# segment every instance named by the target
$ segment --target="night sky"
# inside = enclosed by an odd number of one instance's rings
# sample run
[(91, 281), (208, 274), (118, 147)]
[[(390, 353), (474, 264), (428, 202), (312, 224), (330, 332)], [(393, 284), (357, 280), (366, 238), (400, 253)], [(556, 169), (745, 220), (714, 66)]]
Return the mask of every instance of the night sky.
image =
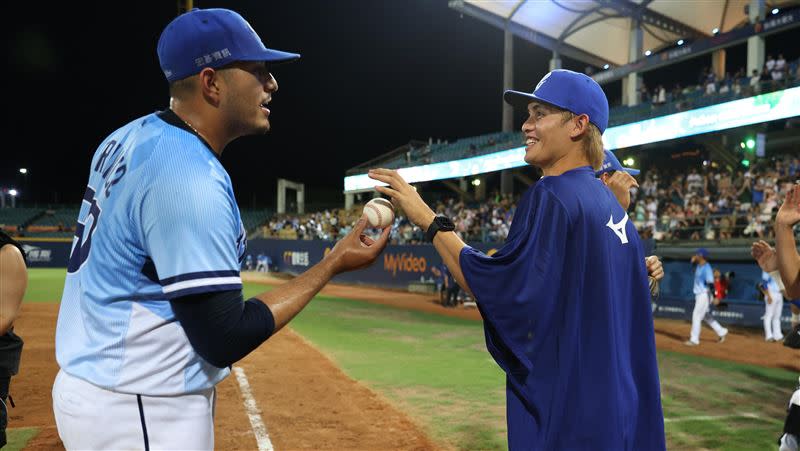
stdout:
[[(454, 139), (501, 130), (503, 32), (449, 8), (446, 0), (229, 1), (221, 2), (195, 0), (196, 7), (225, 7), (236, 10), (250, 22), (268, 47), (302, 53), (300, 62), (276, 67), (273, 72), (281, 87), (270, 105), (272, 130), (267, 136), (241, 138), (227, 147), (221, 159), (232, 178), (238, 201), (242, 206), (274, 206), (278, 176), (306, 184), (306, 203), (340, 202), (344, 171), (414, 139)], [(4, 30), (8, 65), (5, 138), (0, 176), (0, 186), (21, 188), (23, 204), (78, 203), (85, 188), (90, 158), (103, 138), (132, 119), (167, 107), (169, 88), (157, 63), (156, 44), (162, 28), (178, 14), (176, 1), (129, 2), (61, 2), (51, 5), (33, 1), (8, 12)], [(530, 90), (546, 72), (551, 52), (515, 39), (515, 89)], [(688, 79), (695, 79), (698, 68), (708, 64), (708, 56), (685, 66)], [(586, 64), (564, 59), (564, 68), (582, 71)], [(619, 82), (608, 87), (609, 98), (619, 97)], [(17, 169), (21, 167), (29, 168), (28, 187)], [(521, 124), (522, 116), (518, 112), (515, 124)]]

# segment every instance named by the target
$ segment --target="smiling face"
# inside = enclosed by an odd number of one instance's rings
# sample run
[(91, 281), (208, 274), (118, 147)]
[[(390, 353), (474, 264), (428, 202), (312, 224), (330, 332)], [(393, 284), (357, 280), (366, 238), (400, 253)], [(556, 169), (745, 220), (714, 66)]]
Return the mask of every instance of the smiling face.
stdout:
[(270, 130), (269, 116), (271, 112), (266, 105), (272, 100), (272, 94), (278, 90), (277, 82), (264, 62), (239, 61), (218, 70), (225, 85), (220, 101), (219, 107), (229, 128), (234, 130), (237, 136), (257, 134), (264, 134)]
[(544, 169), (563, 158), (570, 149), (572, 142), (570, 135), (569, 125), (571, 121), (564, 121), (564, 111), (543, 103), (534, 101), (528, 104), (528, 119), (522, 124), (522, 130), (525, 135), (526, 152), (524, 158), (527, 163)]

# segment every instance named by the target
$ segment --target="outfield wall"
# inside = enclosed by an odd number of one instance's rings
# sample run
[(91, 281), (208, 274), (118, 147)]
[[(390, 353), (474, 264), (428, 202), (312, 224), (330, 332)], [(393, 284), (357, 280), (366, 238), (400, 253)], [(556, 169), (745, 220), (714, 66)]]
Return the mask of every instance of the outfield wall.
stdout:
[[(375, 263), (367, 268), (337, 276), (334, 281), (344, 283), (376, 286), (398, 289), (407, 289), (410, 283), (434, 278), (431, 268), (443, 263), (432, 245), (393, 245), (388, 247)], [(730, 305), (725, 311), (715, 310), (711, 313), (725, 324), (761, 327), (764, 304), (759, 300), (756, 285), (761, 280), (761, 271), (752, 259), (745, 259), (743, 252), (741, 259), (715, 263), (712, 257), (712, 265), (723, 272), (733, 271), (736, 275), (732, 280), (727, 301)], [(327, 241), (313, 241), (265, 239), (249, 240), (247, 252), (255, 258), (259, 253), (269, 256), (272, 262), (272, 270), (298, 275), (322, 259), (335, 243)], [(690, 320), (694, 303), (692, 291), (693, 269), (686, 258), (672, 256), (664, 259), (665, 276), (661, 284), (661, 293), (654, 314), (659, 317)], [(28, 253), (30, 267), (66, 267), (72, 242), (63, 239), (39, 240), (24, 239), (22, 243)], [(471, 243), (474, 248), (490, 253), (499, 246), (482, 243)], [(788, 331), (789, 316), (788, 301), (784, 306), (783, 323)]]

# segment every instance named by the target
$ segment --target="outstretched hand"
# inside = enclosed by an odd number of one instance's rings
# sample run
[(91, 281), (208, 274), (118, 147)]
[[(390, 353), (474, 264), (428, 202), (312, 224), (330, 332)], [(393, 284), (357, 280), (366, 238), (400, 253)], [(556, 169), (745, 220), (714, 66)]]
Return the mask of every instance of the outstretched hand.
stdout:
[(778, 270), (778, 262), (776, 250), (765, 241), (761, 240), (753, 243), (751, 247), (751, 255), (757, 262), (760, 268), (765, 272), (769, 273)]
[(377, 186), (374, 188), (379, 192), (391, 197), (392, 203), (403, 211), (409, 220), (424, 231), (429, 227), (435, 217), (435, 213), (424, 201), (417, 192), (415, 188), (406, 182), (398, 172), (394, 170), (384, 169), (371, 169), (367, 175), (372, 179), (387, 183), (389, 187)]
[(776, 226), (781, 226), (792, 227), (800, 221), (800, 184), (795, 184), (788, 192), (785, 199), (776, 216)]
[(367, 225), (367, 221), (365, 217), (361, 217), (351, 232), (337, 243), (332, 250), (325, 258), (332, 260), (335, 274), (343, 272), (365, 268), (373, 263), (388, 244), (389, 236), (391, 229), (391, 225), (384, 228), (378, 239), (374, 240), (363, 233)]

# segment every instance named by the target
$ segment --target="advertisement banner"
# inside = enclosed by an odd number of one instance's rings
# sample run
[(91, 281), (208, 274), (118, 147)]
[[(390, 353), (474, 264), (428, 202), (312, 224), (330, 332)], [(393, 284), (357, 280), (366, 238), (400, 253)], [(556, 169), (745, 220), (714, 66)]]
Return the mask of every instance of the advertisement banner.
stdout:
[(18, 238), (19, 243), (21, 244), (27, 255), (28, 268), (43, 267), (66, 267), (68, 262), (72, 244), (72, 240), (56, 239), (36, 239)]

